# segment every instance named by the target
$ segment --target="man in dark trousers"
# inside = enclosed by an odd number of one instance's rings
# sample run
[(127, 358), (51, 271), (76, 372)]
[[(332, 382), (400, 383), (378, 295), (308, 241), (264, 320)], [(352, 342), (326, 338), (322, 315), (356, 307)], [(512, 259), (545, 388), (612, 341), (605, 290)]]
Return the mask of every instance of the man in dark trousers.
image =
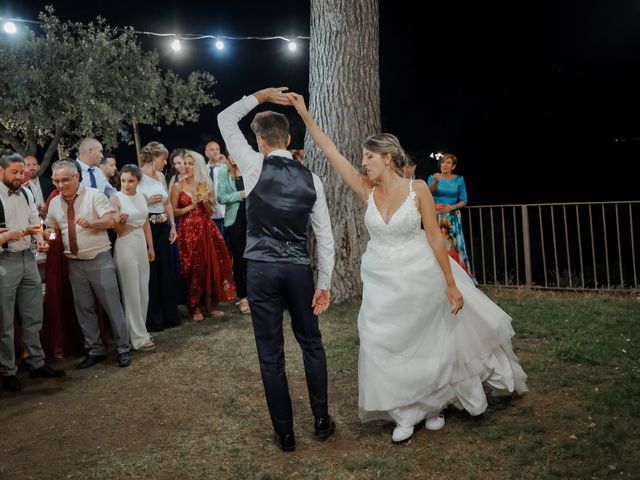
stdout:
[[(257, 140), (259, 152), (252, 150), (237, 123), (260, 103), (267, 102), (283, 105), (291, 105), (282, 88), (267, 88), (239, 100), (218, 115), (219, 128), (229, 152), (239, 168), (243, 178), (246, 197), (247, 231), (245, 257), (248, 261), (247, 286), (255, 337), (266, 398), (278, 446), (284, 451), (295, 450), (292, 408), (285, 371), (283, 332), (283, 311), (285, 304), (290, 313), (294, 335), (301, 346), (312, 412), (315, 418), (314, 429), (317, 438), (325, 441), (335, 430), (335, 424), (328, 412), (326, 359), (317, 316), (328, 308), (330, 301), (329, 289), (334, 262), (334, 244), (324, 190), (319, 178), (294, 159), (287, 149), (290, 139), (288, 121), (284, 115), (269, 111), (257, 113), (251, 125)], [(307, 248), (307, 226), (310, 220), (316, 237), (318, 254), (318, 277), (315, 291)]]

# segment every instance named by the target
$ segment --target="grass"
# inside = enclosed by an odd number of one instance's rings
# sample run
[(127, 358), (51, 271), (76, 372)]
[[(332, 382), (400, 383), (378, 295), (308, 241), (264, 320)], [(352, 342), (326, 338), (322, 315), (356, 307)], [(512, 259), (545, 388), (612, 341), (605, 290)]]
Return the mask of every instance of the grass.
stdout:
[(24, 478), (141, 479), (369, 479), (442, 478), (469, 479), (563, 479), (636, 478), (640, 467), (639, 405), (640, 395), (640, 301), (637, 296), (541, 292), (493, 289), (487, 293), (512, 316), (516, 336), (513, 344), (529, 377), (530, 392), (521, 398), (490, 398), (488, 410), (478, 418), (449, 409), (444, 430), (432, 433), (421, 428), (407, 444), (393, 445), (390, 440), (392, 425), (382, 422), (361, 424), (357, 418), (357, 303), (335, 306), (320, 320), (328, 359), (331, 410), (339, 425), (336, 435), (323, 444), (314, 440), (300, 351), (288, 327), (285, 336), (288, 375), (296, 424), (297, 451), (284, 455), (273, 445), (249, 318), (236, 314), (234, 305), (227, 306), (224, 321), (189, 322), (159, 335), (157, 354), (135, 354), (133, 366), (119, 370), (114, 358), (87, 371), (73, 370), (76, 359), (64, 360), (69, 375), (60, 381), (24, 380), (25, 389), (17, 395), (0, 391), (0, 479)]

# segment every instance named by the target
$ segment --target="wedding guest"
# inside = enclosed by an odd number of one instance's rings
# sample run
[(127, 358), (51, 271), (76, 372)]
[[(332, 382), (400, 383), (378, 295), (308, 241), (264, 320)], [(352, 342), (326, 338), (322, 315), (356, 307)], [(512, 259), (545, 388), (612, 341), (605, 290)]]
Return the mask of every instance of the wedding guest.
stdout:
[(42, 217), (42, 209), (48, 197), (55, 188), (50, 179), (45, 176), (40, 174), (40, 165), (37, 158), (31, 154), (24, 157), (26, 169), (29, 173), (29, 181), (27, 186), (31, 191), (35, 200), (37, 209)]
[(210, 218), (215, 206), (213, 182), (207, 173), (203, 156), (189, 149), (184, 155), (185, 167), (184, 177), (173, 185), (171, 193), (171, 200), (176, 216), (180, 218), (178, 237), (181, 268), (181, 272), (187, 284), (187, 305), (195, 321), (202, 321), (204, 317), (202, 311), (203, 303), (207, 317), (221, 317), (225, 312), (213, 309), (218, 303), (233, 300), (236, 295), (236, 288), (233, 280), (231, 260), (221, 233)]
[(96, 297), (109, 318), (115, 339), (118, 363), (122, 368), (131, 365), (129, 331), (120, 300), (120, 291), (117, 280), (115, 267), (110, 251), (111, 247), (106, 231), (114, 225), (113, 208), (104, 194), (95, 188), (87, 188), (81, 185), (76, 164), (66, 161), (59, 161), (54, 164), (52, 170), (52, 180), (61, 194), (51, 201), (46, 221), (48, 227), (61, 231), (66, 255), (69, 260), (69, 278), (73, 291), (75, 309), (85, 340), (86, 356), (77, 368), (89, 368), (106, 359), (106, 348), (100, 337), (100, 332), (96, 310)]
[[(179, 247), (179, 242), (176, 241), (170, 244), (170, 255), (175, 276), (176, 294), (177, 302), (180, 306), (186, 304), (186, 283), (181, 274)], [(169, 182), (168, 192), (171, 192), (173, 186), (184, 174), (184, 155), (187, 150), (183, 148), (173, 149), (169, 157), (169, 161), (171, 168), (168, 176)], [(174, 215), (174, 219), (177, 231), (180, 219)]]
[(217, 199), (221, 203), (225, 205), (224, 234), (233, 258), (233, 271), (239, 300), (238, 304), (240, 312), (244, 314), (250, 313), (250, 309), (247, 294), (246, 280), (247, 272), (247, 260), (243, 257), (246, 245), (246, 232), (247, 228), (245, 202), (244, 180), (232, 156), (230, 154), (227, 158), (228, 165), (221, 167), (219, 175), (219, 187)]
[(51, 378), (64, 376), (64, 371), (53, 369), (45, 363), (45, 358), (40, 339), (40, 332), (43, 320), (42, 283), (35, 258), (31, 251), (32, 237), (36, 239), (38, 251), (46, 252), (49, 248), (42, 235), (41, 222), (33, 195), (22, 187), (25, 170), (25, 160), (18, 154), (10, 150), (0, 151), (0, 174), (2, 178), (0, 185), (0, 382), (5, 391), (16, 392), (21, 390), (21, 383), (16, 375), (17, 371), (14, 341), (14, 313), (17, 306), (25, 346), (28, 356), (26, 360), (29, 367), (29, 378)]
[(458, 163), (457, 157), (450, 153), (446, 153), (439, 158), (439, 166), (440, 172), (430, 176), (427, 181), (435, 202), (438, 223), (441, 232), (445, 240), (448, 253), (465, 271), (468, 275), (472, 276), (472, 271), (467, 253), (462, 226), (462, 217), (460, 209), (468, 203), (465, 181), (463, 177), (453, 173)]
[(147, 316), (147, 331), (152, 332), (159, 332), (167, 328), (178, 326), (180, 322), (178, 317), (176, 283), (170, 252), (170, 244), (176, 241), (177, 236), (173, 208), (170, 202), (165, 178), (162, 172), (165, 168), (169, 152), (163, 144), (154, 141), (147, 144), (141, 149), (139, 161), (143, 175), (139, 184), (138, 189), (147, 199), (155, 259), (150, 265), (149, 298), (149, 304)]
[(134, 349), (147, 352), (155, 350), (155, 344), (148, 332), (146, 326), (149, 292), (149, 263), (154, 261), (155, 257), (149, 219), (149, 214), (146, 200), (142, 193), (136, 191), (142, 176), (140, 169), (137, 165), (127, 164), (122, 169), (120, 174), (122, 190), (111, 197), (111, 202), (115, 209), (115, 229), (118, 235), (115, 245), (114, 259), (122, 289), (124, 308), (129, 328), (131, 343)]
[(78, 160), (81, 167), (81, 171), (83, 179), (81, 185), (84, 187), (89, 187), (98, 189), (108, 197), (114, 194), (116, 190), (109, 182), (100, 168), (98, 168), (103, 159), (103, 146), (99, 141), (93, 138), (85, 138), (80, 143), (78, 150)]
[(117, 162), (116, 158), (114, 154), (108, 151), (104, 156), (99, 166), (105, 176), (112, 187), (119, 191), (120, 187), (120, 177), (119, 173), (117, 169)]
[[(48, 238), (49, 248), (47, 252), (45, 268), (46, 298), (44, 305), (44, 319), (41, 334), (44, 350), (50, 356), (56, 358), (83, 353), (83, 336), (76, 316), (71, 286), (69, 280), (69, 269), (68, 260), (64, 254), (64, 246), (60, 229), (55, 231), (55, 235)], [(59, 190), (53, 190), (47, 199), (43, 212), (46, 217), (52, 199), (59, 195)], [(104, 343), (108, 340), (100, 323), (101, 337)], [(77, 162), (69, 157), (66, 161)], [(79, 172), (80, 166), (76, 165)]]
[[(218, 188), (219, 170), (224, 164), (222, 156), (220, 144), (214, 140), (207, 143), (205, 150), (205, 156), (207, 159), (207, 170), (213, 186), (214, 195)], [(212, 216), (212, 218), (220, 231), (220, 233), (224, 233), (224, 224), (225, 206), (221, 204), (216, 203)]]

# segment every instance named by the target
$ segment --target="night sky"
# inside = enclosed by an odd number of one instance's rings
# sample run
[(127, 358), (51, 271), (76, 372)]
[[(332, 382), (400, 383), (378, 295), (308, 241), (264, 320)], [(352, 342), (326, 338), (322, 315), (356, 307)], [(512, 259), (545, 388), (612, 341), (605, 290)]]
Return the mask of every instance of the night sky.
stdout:
[[(409, 153), (418, 159), (424, 172), (432, 173), (436, 167), (426, 156), (433, 151), (450, 151), (459, 156), (459, 173), (464, 175), (472, 204), (638, 199), (637, 179), (629, 173), (637, 168), (640, 148), (640, 2), (628, 0), (601, 2), (497, 2), (421, 2), (420, 8), (402, 6), (403, 2), (380, 0), (380, 69), (383, 130), (396, 134)], [(309, 3), (303, 0), (250, 2), (241, 0), (209, 2), (171, 1), (155, 1), (146, 9), (124, 1), (95, 2), (78, 10), (78, 1), (0, 1), (0, 14), (34, 19), (43, 6), (52, 2), (60, 18), (89, 21), (100, 14), (115, 26), (133, 25), (137, 30), (238, 35), (309, 35)], [(221, 53), (207, 41), (190, 42), (179, 56), (169, 52), (166, 39), (139, 37), (144, 46), (161, 52), (161, 66), (184, 74), (196, 69), (210, 71), (219, 82), (214, 89), (222, 105), (204, 110), (199, 124), (157, 131), (142, 130), (143, 142), (158, 139), (171, 148), (180, 146), (201, 147), (203, 142), (218, 135), (215, 114), (242, 95), (266, 86), (285, 85), (306, 95), (308, 87), (308, 43), (303, 40), (296, 55), (289, 55), (283, 42), (231, 41)], [(133, 148), (120, 148), (119, 155), (134, 161)], [(301, 135), (295, 135), (294, 143), (302, 143)]]

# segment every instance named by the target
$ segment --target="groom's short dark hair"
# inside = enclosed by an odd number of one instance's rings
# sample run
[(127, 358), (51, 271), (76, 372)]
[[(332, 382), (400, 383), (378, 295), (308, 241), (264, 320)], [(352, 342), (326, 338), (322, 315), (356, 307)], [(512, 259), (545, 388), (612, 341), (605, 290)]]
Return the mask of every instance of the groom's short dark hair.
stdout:
[(255, 134), (262, 137), (270, 146), (287, 145), (289, 137), (289, 124), (285, 115), (271, 111), (264, 111), (256, 114), (251, 124), (251, 128)]

